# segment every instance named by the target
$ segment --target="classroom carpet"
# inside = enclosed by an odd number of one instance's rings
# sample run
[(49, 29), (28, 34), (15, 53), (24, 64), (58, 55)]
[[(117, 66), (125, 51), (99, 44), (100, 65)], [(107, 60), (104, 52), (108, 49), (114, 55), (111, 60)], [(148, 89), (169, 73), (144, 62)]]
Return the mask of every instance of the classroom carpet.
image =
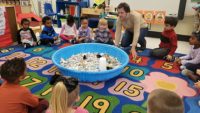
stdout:
[[(184, 101), (185, 113), (200, 113), (200, 107), (198, 101), (200, 98), (198, 95), (197, 89), (194, 88), (194, 83), (186, 77), (182, 75), (180, 71), (178, 66), (174, 63), (167, 62), (149, 57), (149, 49), (148, 49), (140, 53), (138, 53), (140, 57), (133, 60), (131, 57), (129, 63), (124, 69), (120, 75), (114, 78), (107, 81), (102, 82), (90, 83), (80, 83), (80, 95), (81, 99), (76, 105), (82, 107), (86, 109), (91, 113), (146, 113), (147, 105), (147, 99), (148, 95), (152, 90), (160, 88), (170, 90), (176, 92)], [(29, 88), (33, 94), (35, 94), (43, 98), (50, 99), (52, 87), (49, 83), (51, 76), (55, 74), (58, 70), (54, 65), (51, 59), (52, 54), (59, 49), (71, 45), (67, 43), (62, 43), (62, 44), (50, 47), (44, 46), (39, 46), (31, 48), (25, 49), (19, 46), (12, 46), (5, 48), (0, 49), (0, 65), (4, 63), (6, 60), (11, 59), (15, 57), (21, 57), (25, 58), (27, 65), (28, 76), (21, 82), (21, 85)], [(181, 56), (181, 54), (176, 54), (177, 56)]]

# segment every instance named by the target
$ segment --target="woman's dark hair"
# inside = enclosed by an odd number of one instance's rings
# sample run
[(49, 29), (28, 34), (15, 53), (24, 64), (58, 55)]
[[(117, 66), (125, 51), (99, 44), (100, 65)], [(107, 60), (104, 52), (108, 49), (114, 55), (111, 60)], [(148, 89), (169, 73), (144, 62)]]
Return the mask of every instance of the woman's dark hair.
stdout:
[(7, 81), (9, 83), (14, 83), (19, 77), (23, 75), (26, 69), (26, 64), (24, 58), (13, 58), (15, 59), (8, 60), (3, 64), (2, 65), (0, 69), (0, 73), (1, 77)]
[(127, 3), (123, 2), (121, 3), (117, 6), (117, 9), (119, 9), (123, 8), (126, 13), (130, 13), (130, 7)]
[(167, 16), (165, 18), (165, 24), (169, 24), (171, 26), (177, 27), (176, 26), (178, 22), (178, 21), (177, 17)]
[(50, 81), (50, 84), (53, 85), (54, 85), (59, 82), (63, 82), (63, 83), (66, 87), (69, 93), (71, 93), (75, 88), (76, 90), (76, 86), (77, 88), (79, 81), (78, 83), (78, 79), (71, 77), (67, 78), (61, 75), (57, 74), (56, 74), (53, 76), (52, 77)]
[(200, 42), (200, 31), (195, 31), (197, 32), (192, 32), (192, 35), (196, 37), (199, 42)]

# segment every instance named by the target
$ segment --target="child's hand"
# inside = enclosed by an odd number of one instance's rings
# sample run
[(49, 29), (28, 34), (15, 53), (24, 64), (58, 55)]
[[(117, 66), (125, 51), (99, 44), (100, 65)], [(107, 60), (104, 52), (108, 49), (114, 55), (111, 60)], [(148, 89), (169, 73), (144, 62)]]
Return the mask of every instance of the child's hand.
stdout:
[(173, 57), (171, 55), (167, 55), (166, 58), (167, 61), (171, 61)]
[(199, 81), (194, 84), (195, 87), (200, 89), (200, 81)]
[(33, 42), (33, 46), (36, 46), (38, 44), (35, 42)]
[(85, 38), (84, 37), (80, 37), (78, 40), (78, 42), (80, 42), (84, 40)]
[(58, 38), (58, 36), (56, 36), (52, 39), (57, 40)]
[(197, 69), (196, 71), (196, 75), (197, 73), (200, 77), (200, 69)]
[(180, 58), (176, 58), (175, 61), (177, 64), (181, 65), (181, 59)]
[(133, 48), (132, 46), (131, 50), (130, 54), (131, 53), (133, 58), (136, 59), (137, 57), (137, 53), (134, 46)]

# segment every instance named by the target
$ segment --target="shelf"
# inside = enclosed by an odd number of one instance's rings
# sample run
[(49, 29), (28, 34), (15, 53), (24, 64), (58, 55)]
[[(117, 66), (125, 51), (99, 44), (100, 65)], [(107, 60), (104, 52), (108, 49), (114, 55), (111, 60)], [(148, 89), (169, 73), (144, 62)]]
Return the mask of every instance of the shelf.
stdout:
[[(69, 14), (63, 14), (65, 15), (58, 14), (56, 15), (62, 18), (66, 17), (66, 19)], [(77, 16), (76, 16), (72, 16), (76, 19), (81, 18)]]
[[(72, 17), (73, 15), (75, 19), (76, 19), (79, 27), (80, 23), (81, 10), (81, 6), (79, 2), (64, 1), (57, 0), (56, 3), (57, 20), (57, 23), (58, 27), (61, 27), (61, 23), (60, 19), (63, 18), (67, 19), (67, 16), (70, 14), (72, 14)], [(60, 13), (62, 9), (64, 13), (67, 12), (69, 12), (69, 14), (68, 13), (61, 15), (62, 13), (60, 15)], [(70, 6), (74, 6), (76, 7), (71, 10), (68, 8), (69, 5), (70, 8)], [(70, 11), (71, 11), (73, 12), (70, 13)]]
[(74, 2), (62, 1), (57, 1), (56, 3), (62, 4), (73, 5), (79, 5), (79, 3), (78, 2)]

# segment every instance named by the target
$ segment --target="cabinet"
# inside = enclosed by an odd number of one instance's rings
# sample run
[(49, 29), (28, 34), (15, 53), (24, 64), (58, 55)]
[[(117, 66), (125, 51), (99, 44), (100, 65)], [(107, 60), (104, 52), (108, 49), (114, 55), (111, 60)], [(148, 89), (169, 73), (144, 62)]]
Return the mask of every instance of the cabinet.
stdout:
[(57, 20), (57, 22), (58, 27), (59, 27), (63, 26), (61, 25), (61, 21), (60, 19), (62, 18), (67, 19), (67, 16), (70, 15), (74, 16), (75, 19), (77, 23), (77, 26), (80, 26), (80, 22), (81, 10), (82, 2), (74, 2), (70, 0), (66, 1), (61, 0), (57, 0), (56, 3)]
[(15, 42), (16, 31), (17, 33), (17, 28), (16, 21), (12, 21), (16, 19), (15, 14), (15, 10), (14, 6), (0, 6), (1, 17), (0, 21), (1, 19), (0, 24), (0, 48), (8, 46), (12, 44), (13, 42), (14, 40)]

